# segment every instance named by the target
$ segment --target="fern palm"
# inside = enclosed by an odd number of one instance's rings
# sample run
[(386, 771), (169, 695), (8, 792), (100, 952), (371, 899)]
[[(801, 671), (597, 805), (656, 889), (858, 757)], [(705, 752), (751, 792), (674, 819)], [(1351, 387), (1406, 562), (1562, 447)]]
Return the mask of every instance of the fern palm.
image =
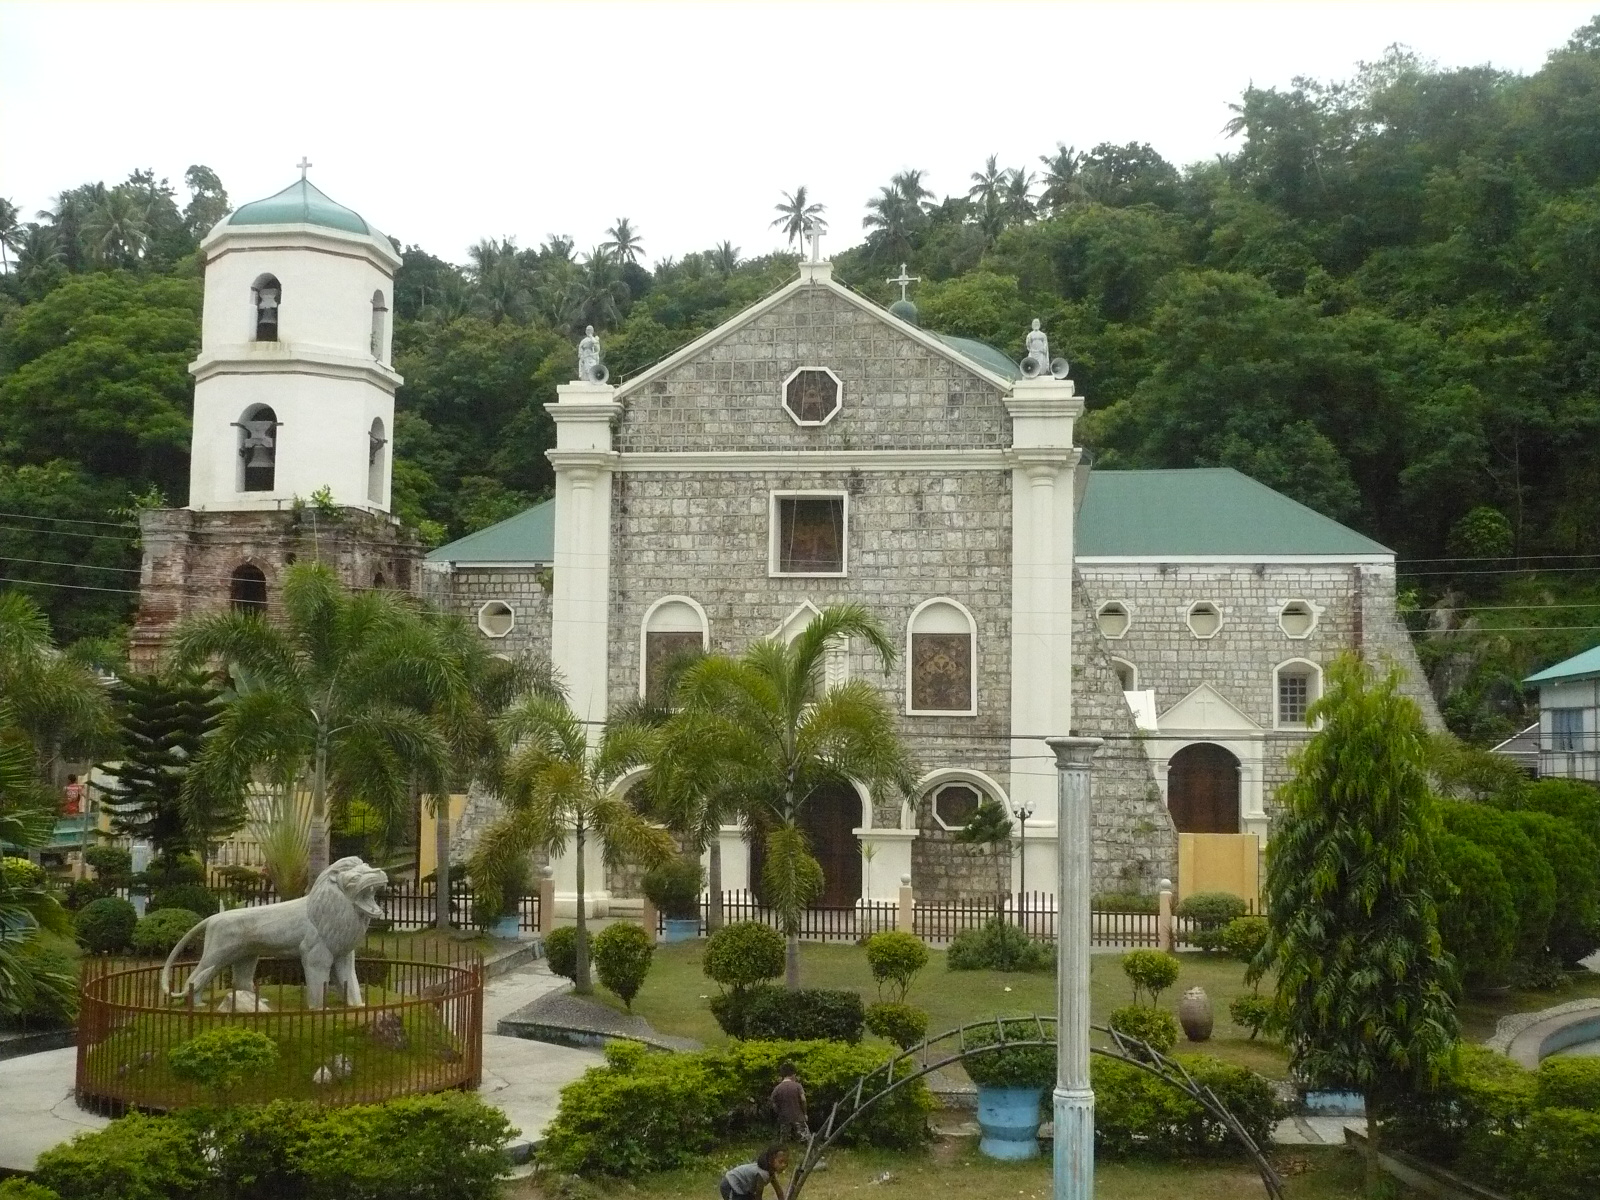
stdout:
[(0, 696), (8, 702), (15, 731), (26, 737), (36, 753), (36, 771), (45, 772), (52, 757), (65, 754), (76, 759), (93, 758), (113, 745), (115, 727), (106, 688), (92, 669), (58, 651), (53, 645), (48, 620), (38, 606), (19, 591), (0, 592)]
[(465, 686), (461, 670), (414, 607), (401, 595), (381, 589), (351, 593), (323, 563), (290, 566), (282, 589), (283, 621), (271, 622), (257, 614), (233, 611), (199, 616), (181, 626), (173, 637), (173, 657), (180, 670), (219, 661), (227, 665), (237, 685), (184, 787), (223, 796), (243, 795), (256, 784), (309, 791), (311, 799), (310, 877), (314, 879), (327, 864), (330, 804), (366, 801), (392, 826), (409, 807), (412, 776), (443, 777), (449, 748), (428, 713), (429, 706), (448, 704)]
[(493, 891), (520, 874), (531, 853), (559, 854), (572, 844), (576, 875), (577, 965), (575, 987), (580, 994), (591, 991), (586, 906), (585, 856), (589, 839), (599, 837), (608, 867), (631, 861), (650, 867), (664, 861), (677, 850), (668, 832), (646, 821), (619, 793), (616, 786), (627, 772), (649, 764), (656, 754), (656, 732), (634, 719), (612, 719), (592, 740), (585, 723), (577, 717), (555, 683), (526, 697), (501, 718), (496, 727), (507, 759), (498, 786), (503, 813), (481, 838), (469, 867), (476, 886)]
[(663, 732), (658, 789), (684, 807), (698, 794), (717, 819), (736, 813), (767, 843), (762, 883), (769, 903), (778, 912), (787, 940), (787, 983), (792, 989), (799, 986), (798, 935), (801, 913), (821, 892), (825, 880), (800, 823), (807, 803), (822, 787), (862, 784), (876, 792), (890, 784), (909, 794), (914, 775), (881, 690), (862, 679), (824, 688), (824, 668), (829, 647), (855, 636), (867, 643), (887, 672), (897, 656), (885, 632), (862, 605), (848, 604), (825, 608), (791, 643), (766, 638), (753, 644), (738, 658), (711, 654), (686, 666), (673, 693), (678, 709)]
[[(76, 982), (63, 976), (29, 967), (23, 952), (41, 928), (64, 934), (71, 928), (64, 911), (48, 890), (0, 867), (0, 1015), (15, 1016), (26, 1010), (41, 991), (64, 992)], [(25, 850), (46, 843), (54, 827), (54, 810), (37, 781), (32, 744), (16, 723), (10, 702), (0, 698), (0, 843)]]

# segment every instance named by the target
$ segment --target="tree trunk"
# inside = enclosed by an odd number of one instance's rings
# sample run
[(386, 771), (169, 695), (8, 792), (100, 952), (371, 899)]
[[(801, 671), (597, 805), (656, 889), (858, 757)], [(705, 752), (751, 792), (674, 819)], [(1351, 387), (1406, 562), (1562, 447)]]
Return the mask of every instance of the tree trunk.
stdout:
[(1367, 1120), (1367, 1151), (1364, 1168), (1364, 1193), (1375, 1200), (1392, 1195), (1394, 1190), (1388, 1177), (1379, 1164), (1380, 1131), (1381, 1123), (1377, 1114), (1374, 1095), (1368, 1093), (1364, 1097)]
[(708, 846), (708, 866), (707, 879), (709, 903), (707, 917), (707, 933), (713, 933), (722, 928), (725, 919), (722, 890), (722, 860), (719, 828)]
[(799, 990), (800, 982), (799, 935), (797, 931), (786, 934), (786, 986), (790, 991)]
[(314, 760), (312, 786), (312, 810), (309, 835), (307, 889), (309, 890), (329, 864), (329, 824), (326, 793), (327, 749), (325, 742), (319, 738)]
[(441, 933), (447, 932), (451, 929), (450, 820), (449, 795), (435, 796), (435, 851), (436, 859), (435, 882), (436, 891), (435, 904), (435, 925)]
[(585, 873), (585, 831), (581, 818), (576, 827), (575, 841), (576, 853), (575, 874), (576, 896), (576, 963), (574, 992), (587, 995), (592, 992), (589, 965), (589, 950), (586, 919)]

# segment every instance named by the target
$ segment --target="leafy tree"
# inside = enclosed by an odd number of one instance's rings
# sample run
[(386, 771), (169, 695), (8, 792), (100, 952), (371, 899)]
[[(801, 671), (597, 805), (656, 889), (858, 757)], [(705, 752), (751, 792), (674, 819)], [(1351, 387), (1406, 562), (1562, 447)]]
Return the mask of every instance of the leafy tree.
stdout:
[(490, 891), (526, 869), (527, 858), (536, 851), (552, 856), (573, 848), (577, 895), (575, 991), (583, 995), (592, 990), (586, 904), (586, 854), (590, 839), (598, 836), (608, 866), (630, 861), (652, 866), (665, 861), (676, 851), (669, 835), (640, 816), (615, 789), (625, 774), (652, 761), (655, 745), (654, 731), (637, 722), (614, 716), (591, 742), (585, 723), (574, 714), (564, 696), (547, 691), (526, 697), (499, 720), (498, 730), (506, 763), (497, 787), (503, 806), (502, 814), (482, 836), (468, 868), (474, 880)]
[[(861, 638), (888, 671), (896, 655), (880, 624), (860, 605), (837, 605), (823, 610), (790, 644), (771, 638), (756, 641), (737, 659), (718, 654), (704, 656), (685, 667), (673, 695), (677, 710), (663, 729), (661, 759), (674, 764), (691, 789), (697, 776), (709, 790), (737, 797), (748, 823), (765, 838), (764, 891), (787, 936), (787, 983), (792, 990), (799, 987), (798, 931), (802, 912), (820, 893), (825, 880), (800, 824), (806, 803), (821, 788), (860, 782), (876, 794), (891, 785), (906, 793), (914, 785), (909, 759), (894, 729), (893, 718), (880, 690), (861, 678), (825, 688), (824, 667), (828, 647), (842, 639)], [(697, 769), (681, 765), (697, 760)]]
[(1253, 981), (1276, 969), (1275, 1021), (1290, 1048), (1293, 1068), (1313, 1082), (1353, 1087), (1365, 1094), (1375, 1140), (1411, 1091), (1432, 1086), (1456, 1043), (1457, 1025), (1452, 999), (1456, 981), (1441, 944), (1434, 896), (1440, 884), (1426, 771), (1426, 730), (1417, 706), (1401, 694), (1398, 669), (1379, 679), (1357, 658), (1346, 655), (1328, 667), (1325, 694), (1313, 705), (1309, 718), (1323, 724), (1302, 753), (1296, 774), (1278, 793), (1284, 812), (1267, 854), (1268, 940), (1248, 974)]
[(258, 614), (234, 611), (196, 616), (178, 628), (170, 644), (174, 668), (189, 671), (217, 659), (226, 664), (235, 687), (183, 786), (184, 803), (193, 806), (204, 796), (233, 799), (262, 784), (290, 794), (303, 791), (311, 797), (308, 877), (315, 879), (327, 864), (331, 807), (366, 802), (391, 826), (410, 808), (412, 776), (444, 777), (449, 748), (427, 714), (427, 706), (447, 704), (465, 685), (458, 664), (441, 651), (440, 642), (405, 597), (385, 589), (346, 591), (326, 565), (302, 563), (288, 568), (282, 590), (283, 622), (270, 623)]
[(954, 842), (971, 846), (990, 855), (997, 873), (996, 902), (1003, 914), (1009, 893), (1010, 862), (1009, 851), (1013, 823), (1002, 805), (985, 796), (969, 819), (954, 836)]
[(183, 226), (189, 236), (197, 242), (206, 236), (214, 226), (227, 216), (231, 209), (227, 193), (219, 177), (208, 167), (196, 164), (187, 168), (184, 178), (192, 196), (183, 213)]

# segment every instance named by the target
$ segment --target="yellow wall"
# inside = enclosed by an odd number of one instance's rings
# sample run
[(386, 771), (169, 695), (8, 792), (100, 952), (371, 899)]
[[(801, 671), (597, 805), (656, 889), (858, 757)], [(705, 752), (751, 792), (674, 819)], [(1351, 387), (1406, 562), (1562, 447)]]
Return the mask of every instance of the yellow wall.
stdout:
[[(436, 824), (431, 805), (425, 801), (422, 808), (418, 849), (418, 879), (433, 874), (436, 868), (435, 848), (436, 844)], [(467, 797), (463, 795), (452, 795), (449, 800), (449, 814), (452, 830), (456, 828), (465, 810)]]
[(1259, 898), (1259, 840), (1255, 834), (1209, 834), (1179, 833), (1178, 899), (1182, 899), (1194, 893), (1215, 891), (1233, 893), (1255, 904)]

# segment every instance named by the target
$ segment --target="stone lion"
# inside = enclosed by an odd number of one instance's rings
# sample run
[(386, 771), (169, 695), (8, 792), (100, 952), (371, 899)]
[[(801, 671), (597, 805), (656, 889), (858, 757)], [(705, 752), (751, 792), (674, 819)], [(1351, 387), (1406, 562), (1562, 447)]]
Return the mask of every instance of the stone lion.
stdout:
[[(371, 919), (382, 915), (373, 894), (388, 883), (386, 874), (355, 857), (345, 857), (324, 868), (306, 896), (263, 906), (233, 909), (207, 917), (192, 928), (173, 949), (165, 963), (161, 979), (162, 992), (174, 998), (200, 992), (224, 967), (231, 970), (231, 987), (236, 991), (253, 992), (256, 963), (262, 957), (298, 957), (305, 974), (305, 1006), (321, 1009), (330, 975), (350, 1006), (362, 1006), (363, 1000), (355, 969), (355, 950), (363, 943)], [(182, 990), (170, 991), (170, 971), (180, 952), (202, 929), (206, 932), (201, 959)]]

